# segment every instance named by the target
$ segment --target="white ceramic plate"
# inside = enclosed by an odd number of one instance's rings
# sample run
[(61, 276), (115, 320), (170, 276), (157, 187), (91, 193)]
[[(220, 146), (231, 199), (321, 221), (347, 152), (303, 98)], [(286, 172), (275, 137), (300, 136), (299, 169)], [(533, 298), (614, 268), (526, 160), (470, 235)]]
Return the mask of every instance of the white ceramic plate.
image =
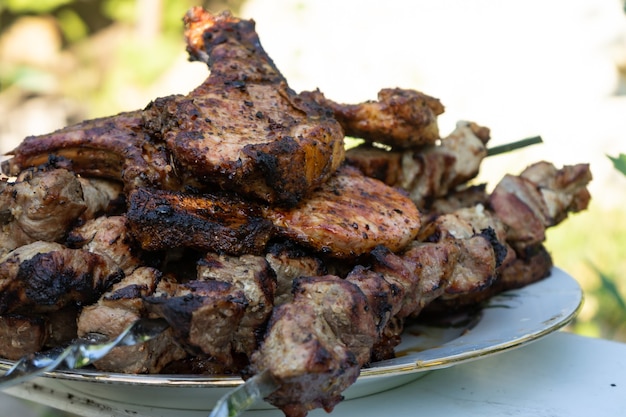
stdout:
[[(403, 341), (397, 349), (398, 358), (375, 363), (369, 369), (363, 369), (356, 383), (345, 392), (346, 399), (356, 398), (397, 387), (421, 376), (424, 372), (490, 356), (534, 341), (561, 328), (575, 316), (581, 307), (583, 298), (581, 289), (576, 280), (558, 268), (554, 268), (550, 277), (520, 289), (507, 292), (493, 297), (479, 315), (457, 326), (443, 327), (416, 325), (408, 327), (403, 334)], [(64, 409), (84, 415), (97, 415), (84, 412), (84, 407), (106, 404), (107, 411), (117, 407), (120, 416), (123, 411), (141, 416), (148, 408), (154, 416), (156, 410), (163, 410), (157, 415), (169, 415), (165, 410), (208, 412), (216, 401), (230, 389), (242, 383), (239, 377), (206, 377), (194, 375), (130, 375), (98, 372), (86, 369), (78, 371), (62, 371), (49, 373), (37, 381), (47, 389), (37, 391), (32, 384), (23, 388), (28, 394), (18, 392), (20, 387), (12, 388), (14, 395), (25, 396), (35, 401), (45, 402), (56, 390), (63, 393), (69, 405)], [(8, 369), (12, 362), (0, 361), (0, 369)], [(255, 408), (267, 408), (268, 404), (260, 403)], [(70, 403), (76, 404), (75, 410)]]

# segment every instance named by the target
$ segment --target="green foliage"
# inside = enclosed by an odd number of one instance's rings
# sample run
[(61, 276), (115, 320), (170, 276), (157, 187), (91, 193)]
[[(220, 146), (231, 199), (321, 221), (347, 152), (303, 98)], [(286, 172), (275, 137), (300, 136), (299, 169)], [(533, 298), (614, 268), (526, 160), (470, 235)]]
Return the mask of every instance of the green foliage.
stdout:
[(626, 175), (626, 154), (620, 153), (621, 154), (617, 157), (612, 157), (607, 155), (609, 159), (613, 162), (614, 167), (623, 174)]

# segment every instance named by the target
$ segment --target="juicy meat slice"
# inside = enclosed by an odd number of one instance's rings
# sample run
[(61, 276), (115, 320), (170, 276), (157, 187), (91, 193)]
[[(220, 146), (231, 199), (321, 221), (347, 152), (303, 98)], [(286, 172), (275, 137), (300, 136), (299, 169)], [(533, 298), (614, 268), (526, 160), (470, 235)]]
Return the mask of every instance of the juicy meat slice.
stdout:
[(227, 282), (211, 280), (196, 280), (181, 284), (175, 285), (172, 293), (163, 293), (152, 296), (144, 297), (145, 306), (151, 314), (166, 319), (174, 332), (176, 340), (191, 354), (205, 354), (213, 357), (228, 366), (234, 362), (233, 355), (233, 345), (236, 332), (244, 315), (247, 304), (246, 298), (243, 291), (236, 286)]
[(45, 241), (58, 241), (63, 238), (70, 228), (87, 209), (87, 205), (84, 200), (82, 186), (75, 174), (64, 169), (31, 169), (22, 172), (13, 183), (4, 183), (0, 198), (1, 210), (4, 214), (0, 223), (1, 231), (0, 256), (20, 246), (40, 240)]
[(121, 268), (126, 275), (130, 275), (134, 269), (141, 265), (141, 260), (136, 256), (133, 242), (129, 234), (128, 223), (126, 217), (122, 215), (120, 216), (102, 216), (88, 221), (84, 224), (73, 229), (68, 236), (66, 242), (69, 246), (77, 248), (82, 248), (90, 252), (95, 253), (109, 257), (115, 264)]
[(185, 15), (186, 33), (190, 57), (207, 63), (212, 71), (206, 81), (187, 96), (172, 96), (158, 99), (149, 105), (144, 114), (145, 127), (153, 134), (162, 138), (182, 169), (193, 173), (198, 180), (274, 203), (293, 205), (309, 194), (311, 190), (326, 181), (344, 160), (343, 131), (329, 110), (290, 89), (285, 80), (261, 46), (253, 21), (237, 19), (228, 13), (214, 15), (196, 6)]
[[(143, 298), (154, 294), (161, 279), (161, 274), (155, 269), (148, 267), (140, 267), (114, 286), (99, 299), (97, 303), (84, 307), (78, 319), (78, 335), (82, 337), (90, 333), (103, 335), (110, 339), (114, 338), (118, 335), (128, 326), (138, 319), (147, 315), (143, 302)], [(184, 358), (188, 354), (174, 342), (173, 329), (166, 329), (163, 333), (146, 342), (132, 346), (116, 347), (102, 359), (94, 363), (95, 367), (103, 371), (130, 373), (158, 373), (170, 362)]]
[(142, 111), (138, 110), (107, 117), (89, 120), (43, 135), (26, 137), (18, 147), (9, 153), (14, 156), (2, 163), (2, 171), (9, 175), (16, 175), (25, 168), (43, 164), (53, 155), (71, 160), (72, 171), (87, 177), (100, 177), (123, 181), (127, 190), (143, 186), (153, 186), (169, 189), (178, 189), (180, 186), (168, 152), (162, 144), (152, 141), (142, 128)]
[(325, 276), (301, 277), (294, 282), (294, 303), (308, 303), (316, 306), (320, 318), (326, 321), (332, 332), (336, 335), (338, 342), (346, 346), (355, 356), (358, 363), (364, 364), (369, 361), (371, 347), (377, 338), (376, 321), (368, 298), (359, 285), (345, 279), (330, 275)]
[(265, 208), (265, 217), (271, 220), (277, 228), (277, 233), (319, 251), (334, 257), (344, 258), (367, 253), (378, 245), (384, 245), (393, 251), (398, 250), (406, 245), (416, 236), (420, 226), (420, 214), (411, 200), (399, 191), (371, 178), (366, 177), (353, 168), (344, 167), (326, 183), (314, 191), (312, 195), (294, 208), (286, 209), (271, 207)]
[(384, 275), (378, 272), (373, 271), (365, 267), (358, 265), (346, 276), (346, 281), (354, 284), (361, 290), (367, 299), (368, 306), (375, 321), (377, 332), (377, 340), (382, 334), (383, 330), (393, 316), (394, 310), (394, 306), (398, 305), (402, 300), (404, 293), (402, 288), (386, 279)]
[(198, 195), (142, 188), (130, 193), (127, 217), (132, 236), (138, 241), (144, 250), (166, 250), (182, 247), (190, 247), (198, 250), (223, 252), (234, 255), (246, 253), (260, 253), (273, 233), (272, 223), (262, 218), (262, 214), (258, 205), (241, 199), (234, 195), (216, 194), (208, 194)]
[(210, 280), (226, 282), (231, 284), (243, 292), (246, 302), (245, 310), (234, 336), (233, 347), (235, 351), (250, 356), (257, 346), (265, 329), (265, 325), (273, 309), (273, 301), (276, 284), (276, 275), (263, 256), (243, 255), (236, 257), (208, 253), (198, 261), (198, 280), (206, 281)]
[(15, 312), (26, 312), (33, 313), (59, 310), (67, 305), (76, 304), (89, 304), (96, 301), (109, 286), (123, 277), (123, 271), (109, 258), (81, 249), (70, 249), (56, 243), (39, 241), (19, 247), (0, 258), (0, 314)]
[(439, 131), (436, 117), (444, 112), (444, 108), (439, 100), (417, 91), (397, 88), (381, 89), (378, 95), (378, 101), (370, 101), (358, 104), (340, 104), (328, 99), (319, 91), (315, 91), (306, 93), (319, 103), (331, 109), (347, 135), (365, 139), (370, 142), (379, 142), (393, 147), (405, 149), (434, 144), (439, 138)]

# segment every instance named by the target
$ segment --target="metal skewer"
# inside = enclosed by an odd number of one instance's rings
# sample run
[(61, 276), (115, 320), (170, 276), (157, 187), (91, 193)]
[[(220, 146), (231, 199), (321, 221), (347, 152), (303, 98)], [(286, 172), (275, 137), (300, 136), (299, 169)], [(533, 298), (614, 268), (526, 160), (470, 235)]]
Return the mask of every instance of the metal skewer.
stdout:
[(240, 415), (257, 401), (267, 396), (279, 388), (279, 384), (273, 376), (267, 369), (247, 380), (245, 383), (224, 395), (216, 404), (209, 417), (236, 417)]
[(169, 326), (164, 319), (138, 319), (113, 340), (106, 342), (100, 342), (103, 335), (93, 334), (88, 337), (79, 339), (65, 348), (57, 348), (24, 356), (13, 365), (0, 379), (0, 390), (19, 384), (47, 372), (61, 368), (72, 369), (80, 368), (92, 363), (104, 357), (114, 348), (120, 346), (130, 346), (145, 342), (159, 335)]

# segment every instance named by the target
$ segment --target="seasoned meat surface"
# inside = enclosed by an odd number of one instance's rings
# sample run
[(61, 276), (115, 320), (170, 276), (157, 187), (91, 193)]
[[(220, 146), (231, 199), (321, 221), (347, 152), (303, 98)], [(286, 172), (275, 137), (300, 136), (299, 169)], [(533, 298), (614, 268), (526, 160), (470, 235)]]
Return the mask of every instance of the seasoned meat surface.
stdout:
[(444, 108), (439, 100), (417, 91), (397, 88), (381, 89), (378, 95), (378, 101), (370, 101), (358, 104), (340, 104), (328, 99), (319, 91), (305, 93), (318, 102), (332, 109), (335, 117), (340, 123), (347, 135), (365, 139), (371, 142), (378, 142), (398, 148), (414, 148), (418, 146), (433, 144), (439, 139), (439, 130), (436, 117), (444, 112)]
[(150, 314), (166, 319), (173, 330), (177, 341), (191, 354), (203, 354), (210, 355), (226, 365), (232, 364), (234, 360), (232, 354), (235, 333), (239, 327), (245, 312), (247, 302), (243, 291), (229, 282), (210, 280), (203, 281), (195, 280), (187, 283), (175, 285), (173, 293), (162, 293), (144, 298), (145, 305)]
[(142, 128), (142, 111), (139, 110), (86, 121), (64, 128), (49, 134), (27, 137), (17, 148), (9, 153), (14, 157), (2, 163), (2, 171), (10, 175), (16, 175), (26, 167), (37, 166), (46, 162), (51, 154), (71, 161), (71, 168), (74, 172), (89, 177), (100, 177), (123, 181), (127, 190), (143, 186), (153, 186), (169, 189), (178, 189), (180, 181), (175, 175), (168, 151), (158, 142), (153, 141)]
[(200, 195), (149, 189), (138, 189), (130, 194), (127, 216), (132, 236), (137, 239), (143, 249), (150, 250), (166, 250), (174, 248), (189, 247), (200, 250), (225, 252), (231, 254), (260, 253), (273, 233), (274, 228), (270, 221), (263, 218), (261, 210), (257, 204), (242, 199), (234, 195), (220, 194), (206, 194)]
[(374, 179), (365, 177), (355, 169), (347, 167), (342, 169), (326, 183), (314, 191), (310, 197), (292, 209), (285, 209), (270, 207), (265, 209), (265, 217), (271, 220), (277, 228), (277, 233), (319, 251), (335, 257), (344, 258), (366, 253), (378, 245), (384, 245), (393, 250), (398, 250), (410, 242), (417, 234), (420, 224), (420, 214), (411, 200), (402, 193)]
[(125, 216), (111, 216), (109, 217), (101, 216), (73, 229), (69, 234), (67, 240), (68, 244), (73, 247), (86, 249), (90, 252), (102, 255), (107, 256), (128, 275), (132, 273), (134, 269), (141, 265), (141, 261), (135, 254), (135, 246), (129, 233), (128, 223)]
[(477, 175), (482, 161), (487, 155), (486, 145), (490, 139), (490, 133), (488, 129), (473, 122), (459, 121), (453, 131), (441, 140), (440, 144), (411, 149), (394, 149), (388, 150), (368, 144), (357, 146), (347, 151), (346, 162), (362, 171), (367, 176), (378, 179), (389, 185), (404, 189), (420, 209), (429, 209), (434, 200), (445, 196)]
[(252, 196), (269, 202), (290, 205), (295, 204), (326, 180), (337, 168), (344, 158), (343, 131), (329, 110), (314, 101), (298, 95), (289, 88), (285, 80), (261, 46), (252, 21), (238, 19), (227, 13), (213, 15), (200, 8), (192, 8), (185, 17), (188, 50), (192, 58), (205, 61), (212, 71), (206, 81), (187, 96), (172, 96), (159, 99), (150, 104), (144, 114), (145, 126), (153, 134), (162, 138), (183, 170), (193, 172), (200, 181), (216, 184), (221, 188)]

